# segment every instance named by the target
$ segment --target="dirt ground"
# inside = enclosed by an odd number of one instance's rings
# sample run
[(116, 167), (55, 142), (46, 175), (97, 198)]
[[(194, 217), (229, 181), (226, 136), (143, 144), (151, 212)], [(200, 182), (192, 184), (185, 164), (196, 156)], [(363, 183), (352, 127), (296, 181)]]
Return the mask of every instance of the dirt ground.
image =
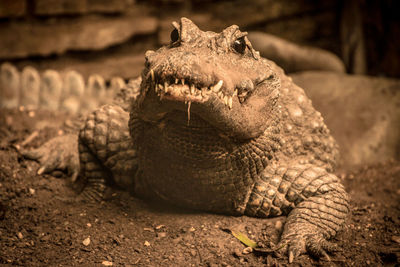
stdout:
[[(0, 264), (27, 266), (135, 266), (286, 266), (288, 258), (278, 259), (272, 255), (251, 253), (227, 230), (238, 231), (263, 244), (277, 241), (286, 217), (263, 219), (207, 214), (165, 206), (161, 203), (146, 203), (122, 191), (116, 190), (111, 200), (96, 204), (67, 204), (58, 198), (75, 194), (66, 176), (60, 173), (41, 176), (37, 175), (38, 163), (21, 158), (14, 146), (26, 143), (26, 148), (39, 146), (51, 137), (71, 131), (69, 118), (65, 115), (46, 112), (7, 111), (0, 109)], [(363, 166), (350, 170), (340, 170), (336, 173), (341, 177), (351, 197), (352, 211), (344, 228), (334, 240), (342, 250), (330, 256), (331, 261), (319, 260), (303, 255), (296, 260), (293, 266), (399, 266), (400, 260), (400, 162), (392, 161), (371, 166)], [(38, 136), (30, 135), (37, 130)]]

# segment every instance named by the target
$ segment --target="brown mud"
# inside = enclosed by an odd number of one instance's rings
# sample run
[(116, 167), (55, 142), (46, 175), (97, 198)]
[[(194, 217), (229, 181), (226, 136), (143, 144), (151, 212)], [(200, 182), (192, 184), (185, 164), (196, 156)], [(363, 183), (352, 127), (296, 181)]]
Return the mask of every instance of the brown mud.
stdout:
[[(69, 116), (41, 111), (34, 112), (0, 110), (0, 264), (26, 266), (108, 266), (166, 266), (287, 266), (287, 258), (278, 259), (271, 255), (257, 255), (248, 251), (227, 229), (242, 232), (254, 240), (267, 244), (278, 240), (285, 217), (266, 219), (224, 216), (174, 208), (158, 203), (147, 203), (119, 190), (115, 190), (110, 200), (96, 204), (80, 204), (63, 202), (60, 198), (76, 194), (65, 175), (60, 172), (42, 176), (35, 174), (40, 165), (20, 156), (14, 146), (23, 143), (35, 130), (38, 134), (26, 143), (26, 148), (37, 147), (50, 138), (71, 131), (65, 122)], [(351, 197), (351, 213), (343, 230), (333, 240), (342, 250), (330, 255), (330, 261), (311, 258), (307, 255), (301, 255), (291, 266), (399, 266), (400, 260), (400, 161), (391, 161), (385, 163), (358, 167), (351, 170), (341, 170), (337, 171)]]

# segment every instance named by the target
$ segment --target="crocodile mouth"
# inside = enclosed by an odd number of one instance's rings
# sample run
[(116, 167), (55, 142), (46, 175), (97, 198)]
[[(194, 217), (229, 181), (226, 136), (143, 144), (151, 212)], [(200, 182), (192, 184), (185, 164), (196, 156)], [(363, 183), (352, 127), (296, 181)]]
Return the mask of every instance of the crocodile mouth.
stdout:
[(209, 100), (211, 95), (217, 96), (221, 101), (224, 104), (230, 109), (232, 109), (233, 99), (237, 94), (237, 89), (231, 94), (225, 93), (226, 89), (224, 87), (224, 81), (220, 80), (212, 84), (211, 83), (207, 85), (194, 81), (191, 77), (181, 78), (170, 76), (162, 77), (155, 74), (153, 70), (150, 70), (148, 74), (148, 81), (150, 81), (150, 89), (154, 90), (154, 91), (161, 100), (168, 100), (189, 103), (195, 102), (196, 103), (203, 103)]

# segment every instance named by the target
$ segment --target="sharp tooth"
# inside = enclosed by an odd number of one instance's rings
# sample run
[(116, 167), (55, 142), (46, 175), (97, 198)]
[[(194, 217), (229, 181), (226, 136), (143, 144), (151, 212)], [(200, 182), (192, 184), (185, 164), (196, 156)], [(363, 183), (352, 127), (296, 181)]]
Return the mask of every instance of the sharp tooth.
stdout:
[(190, 87), (190, 93), (193, 94), (194, 94), (195, 90), (195, 86), (192, 84)]
[(185, 83), (185, 81), (182, 77), (181, 82), (181, 84), (184, 85)]
[(222, 99), (223, 98), (223, 94), (222, 91), (220, 91), (217, 93), (218, 97)]
[(207, 93), (205, 90), (201, 90), (201, 94), (203, 98)]
[(169, 90), (171, 88), (167, 86), (164, 88), (164, 91), (166, 94)]
[(233, 101), (232, 97), (229, 97), (228, 100), (228, 105), (230, 109), (232, 109)]
[(151, 78), (153, 82), (155, 81), (154, 72), (152, 68), (150, 71)]
[(159, 90), (163, 90), (164, 89), (163, 85), (159, 84), (158, 85)]
[(228, 105), (228, 96), (224, 96), (224, 101), (225, 105)]
[(178, 78), (175, 78), (175, 84), (178, 84), (179, 80)]
[(165, 80), (164, 85), (165, 88), (168, 87), (168, 84)]
[(237, 95), (238, 94), (238, 90), (236, 88), (233, 94), (233, 97)]
[(220, 80), (218, 83), (213, 86), (213, 90), (214, 92), (218, 92), (222, 87), (223, 83), (223, 80)]

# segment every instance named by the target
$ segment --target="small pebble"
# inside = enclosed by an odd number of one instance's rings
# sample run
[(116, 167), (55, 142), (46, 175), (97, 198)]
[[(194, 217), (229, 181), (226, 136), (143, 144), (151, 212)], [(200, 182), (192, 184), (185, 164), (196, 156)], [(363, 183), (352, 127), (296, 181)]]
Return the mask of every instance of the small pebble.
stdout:
[(90, 237), (88, 237), (82, 241), (82, 243), (84, 246), (88, 246), (91, 242)]
[(161, 225), (163, 224), (156, 226), (155, 229), (158, 230), (164, 227), (165, 227), (165, 225)]
[(35, 117), (35, 112), (33, 111), (29, 111), (28, 116), (32, 118)]
[(35, 193), (35, 189), (31, 188), (29, 188), (29, 193), (32, 195), (36, 194)]
[(19, 239), (22, 239), (23, 238), (23, 234), (20, 232), (18, 232), (17, 235)]
[(87, 223), (87, 225), (86, 223), (87, 227), (91, 227), (92, 226), (91, 223)]
[(148, 247), (150, 246), (150, 243), (147, 241), (145, 241), (144, 244), (147, 248)]
[(190, 250), (190, 253), (193, 257), (197, 255), (196, 250), (192, 250), (194, 249)]
[(104, 261), (103, 260), (102, 265), (107, 266), (113, 266), (113, 263), (109, 261)]
[(283, 225), (281, 221), (276, 221), (275, 225), (275, 229), (280, 231), (281, 230)]
[(192, 226), (189, 230), (190, 232), (194, 232), (196, 229), (193, 227)]
[(245, 255), (249, 254), (253, 252), (253, 248), (249, 247), (247, 247), (243, 249), (242, 254)]
[(161, 232), (157, 234), (158, 237), (163, 238), (167, 236), (167, 233), (165, 232)]

